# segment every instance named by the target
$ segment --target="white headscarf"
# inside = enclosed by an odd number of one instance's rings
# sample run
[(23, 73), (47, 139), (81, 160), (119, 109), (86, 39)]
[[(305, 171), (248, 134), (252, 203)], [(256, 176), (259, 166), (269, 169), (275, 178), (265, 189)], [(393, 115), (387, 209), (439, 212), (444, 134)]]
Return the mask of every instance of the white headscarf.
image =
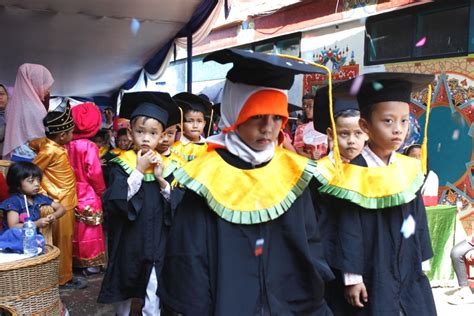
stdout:
[(45, 129), (42, 120), (46, 116), (47, 112), (42, 102), (53, 84), (54, 80), (48, 69), (41, 65), (33, 64), (24, 64), (19, 67), (14, 88), (14, 92), (6, 109), (6, 129), (5, 140), (3, 150), (3, 156), (8, 158), (13, 150), (18, 147), (33, 139), (45, 136)]
[[(242, 109), (250, 97), (257, 92), (261, 90), (274, 90), (282, 92), (286, 95), (288, 91), (258, 86), (254, 86), (237, 83), (226, 80), (221, 105), (221, 117), (219, 123), (220, 130), (233, 126), (237, 120)], [(276, 143), (271, 143), (265, 150), (259, 151), (255, 151), (243, 142), (239, 136), (237, 130), (233, 130), (226, 133), (221, 132), (220, 134), (208, 137), (206, 142), (217, 144), (225, 147), (228, 151), (254, 166), (270, 161), (274, 155)]]

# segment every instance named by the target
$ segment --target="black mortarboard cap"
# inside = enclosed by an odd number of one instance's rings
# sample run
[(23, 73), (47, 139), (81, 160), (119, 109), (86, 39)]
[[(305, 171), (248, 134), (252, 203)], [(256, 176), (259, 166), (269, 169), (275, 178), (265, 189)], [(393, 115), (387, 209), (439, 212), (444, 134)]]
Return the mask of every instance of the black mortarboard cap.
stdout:
[(195, 111), (201, 112), (209, 116), (212, 108), (212, 103), (207, 99), (188, 92), (182, 92), (173, 96), (173, 100), (183, 107), (184, 111), (191, 109)]
[(204, 62), (213, 61), (220, 63), (220, 64), (233, 63), (233, 67), (228, 72), (226, 78), (235, 83), (241, 83), (249, 85), (274, 88), (286, 90), (290, 89), (294, 81), (294, 76), (300, 74), (321, 73), (326, 74), (325, 70), (309, 64), (301, 60), (296, 60), (291, 58), (275, 55), (259, 53), (247, 50), (235, 49), (225, 49), (208, 55), (204, 58)]
[(161, 122), (165, 128), (179, 123), (181, 115), (177, 105), (168, 93), (160, 92), (134, 92), (132, 93), (127, 93), (123, 96), (119, 113), (120, 117), (126, 118), (131, 120), (138, 116), (143, 116), (153, 118)]
[[(315, 130), (325, 134), (328, 127), (331, 127), (331, 121), (329, 105), (328, 86), (319, 88), (314, 98), (314, 107), (313, 122)], [(339, 97), (333, 97), (333, 111), (334, 117), (346, 110), (359, 110), (359, 106), (355, 98), (350, 98), (341, 96)]]
[[(361, 109), (373, 104), (386, 101), (398, 101), (410, 103), (412, 91), (418, 91), (427, 88), (428, 84), (434, 80), (434, 75), (430, 74), (401, 73), (393, 72), (376, 72), (372, 73), (364, 74), (360, 88), (357, 94), (357, 100)], [(334, 95), (337, 95), (341, 93), (347, 95), (356, 80), (362, 80), (359, 78), (355, 78), (345, 82), (338, 86), (333, 88)]]

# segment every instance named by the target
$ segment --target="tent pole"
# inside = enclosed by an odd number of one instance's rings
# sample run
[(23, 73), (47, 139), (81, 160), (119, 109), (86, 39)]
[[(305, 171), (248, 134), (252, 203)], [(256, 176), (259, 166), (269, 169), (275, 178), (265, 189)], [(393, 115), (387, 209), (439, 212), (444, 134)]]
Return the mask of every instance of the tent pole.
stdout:
[(192, 93), (192, 83), (193, 79), (192, 68), (192, 48), (193, 50), (192, 43), (192, 32), (189, 31), (187, 37), (187, 92)]

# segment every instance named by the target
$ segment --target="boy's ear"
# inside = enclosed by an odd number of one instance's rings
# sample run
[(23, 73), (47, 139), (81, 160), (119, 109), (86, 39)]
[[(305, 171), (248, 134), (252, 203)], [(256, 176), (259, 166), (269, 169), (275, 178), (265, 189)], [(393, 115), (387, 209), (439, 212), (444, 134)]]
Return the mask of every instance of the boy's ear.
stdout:
[(128, 127), (127, 130), (127, 137), (130, 142), (133, 142), (132, 136), (132, 132), (131, 127)]
[(327, 135), (328, 139), (332, 141), (333, 139), (333, 132), (331, 128), (329, 126), (326, 130)]
[(364, 118), (360, 118), (359, 121), (359, 125), (362, 130), (365, 134), (369, 135), (369, 129), (368, 125), (369, 125), (366, 119)]

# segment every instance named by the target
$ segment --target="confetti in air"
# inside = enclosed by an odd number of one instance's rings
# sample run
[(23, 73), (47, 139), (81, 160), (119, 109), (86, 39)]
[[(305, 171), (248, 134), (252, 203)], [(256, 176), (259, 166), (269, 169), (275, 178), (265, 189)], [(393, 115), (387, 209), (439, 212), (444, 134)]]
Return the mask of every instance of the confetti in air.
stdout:
[(381, 83), (377, 82), (373, 82), (373, 88), (375, 91), (379, 91), (379, 90), (383, 89), (383, 85)]
[(443, 144), (439, 143), (438, 142), (437, 148), (437, 152), (440, 152), (441, 150), (441, 145)]
[(426, 37), (424, 37), (418, 41), (415, 46), (417, 47), (421, 47), (425, 45), (427, 40), (426, 41)]
[(453, 140), (457, 140), (459, 139), (460, 131), (457, 129), (456, 128), (453, 132), (452, 138)]
[(401, 228), (401, 232), (403, 235), (405, 239), (407, 239), (415, 233), (416, 223), (412, 215), (410, 214), (404, 221)]
[(362, 75), (357, 77), (356, 77), (352, 84), (351, 88), (350, 89), (350, 94), (353, 95), (357, 95), (357, 94), (359, 91), (364, 79), (364, 76)]
[(140, 23), (137, 19), (133, 18), (131, 21), (131, 23), (130, 28), (133, 35), (137, 35), (138, 32), (140, 28)]

